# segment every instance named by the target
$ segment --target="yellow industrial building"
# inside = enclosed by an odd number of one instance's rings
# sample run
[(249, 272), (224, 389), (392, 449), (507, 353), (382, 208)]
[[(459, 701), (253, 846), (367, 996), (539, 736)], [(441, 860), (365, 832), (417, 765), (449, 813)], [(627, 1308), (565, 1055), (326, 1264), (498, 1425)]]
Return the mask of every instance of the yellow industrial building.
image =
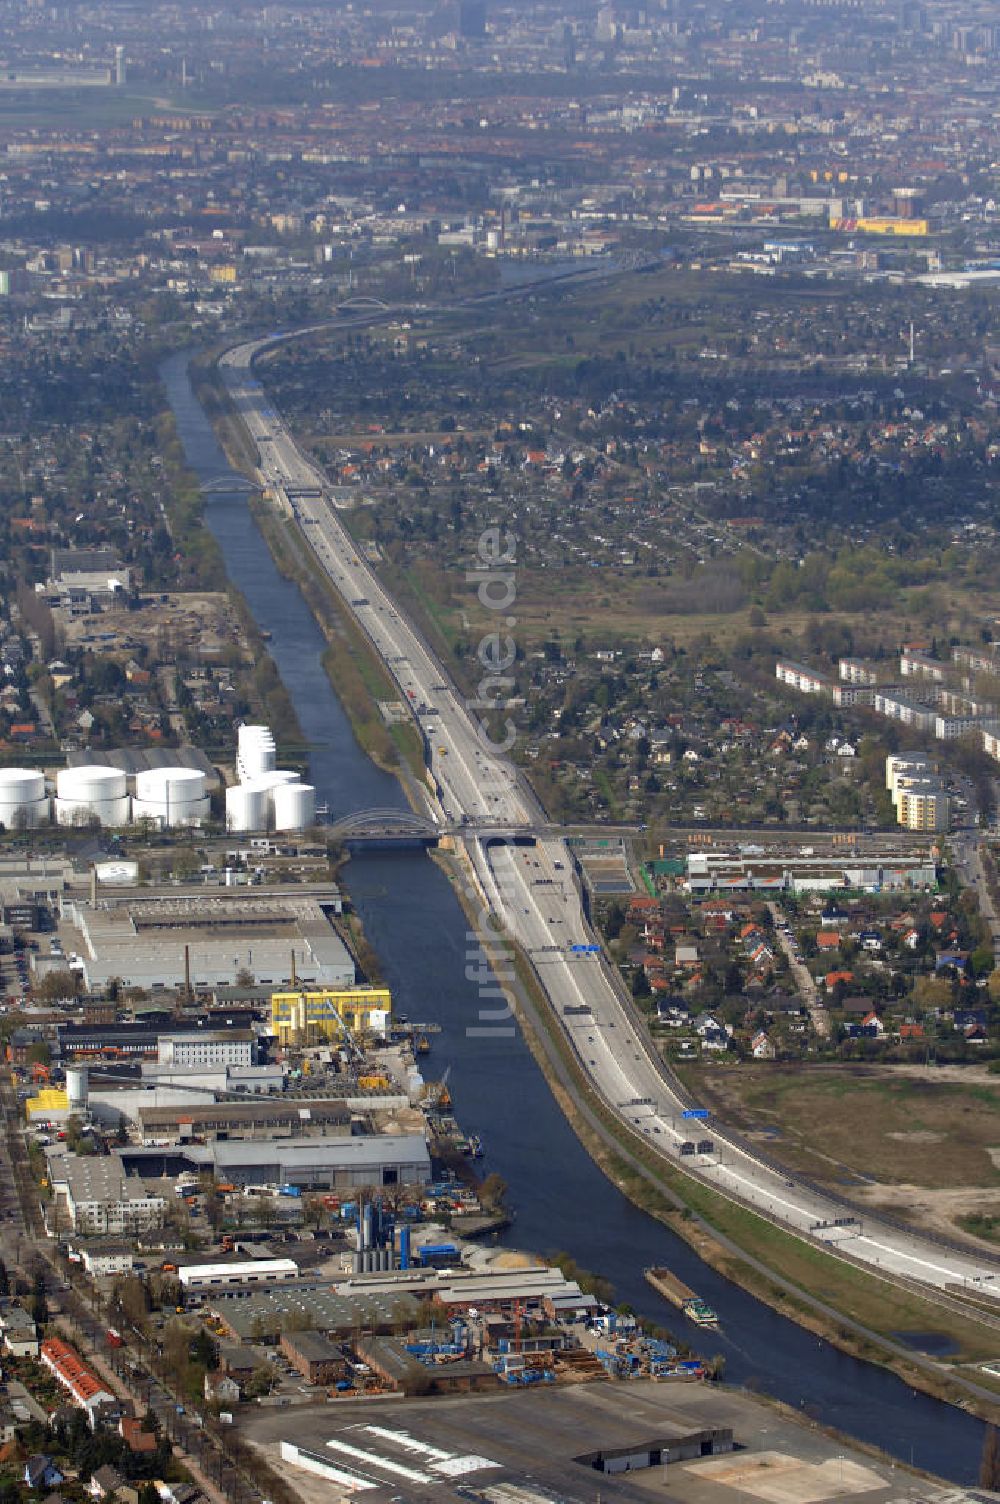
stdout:
[(312, 1036), (334, 1039), (342, 1037), (345, 1030), (353, 1034), (367, 1032), (384, 1034), (391, 1014), (391, 993), (388, 988), (371, 986), (287, 991), (271, 993), (271, 1024), (281, 1044), (307, 1040)]
[(830, 225), (832, 230), (853, 233), (862, 233), (887, 236), (908, 237), (926, 237), (930, 231), (927, 219), (917, 218), (905, 218), (881, 217), (879, 218), (831, 218)]
[(40, 1089), (36, 1096), (29, 1098), (25, 1101), (25, 1111), (28, 1122), (41, 1122), (64, 1123), (70, 1114), (68, 1094), (64, 1089), (47, 1087)]

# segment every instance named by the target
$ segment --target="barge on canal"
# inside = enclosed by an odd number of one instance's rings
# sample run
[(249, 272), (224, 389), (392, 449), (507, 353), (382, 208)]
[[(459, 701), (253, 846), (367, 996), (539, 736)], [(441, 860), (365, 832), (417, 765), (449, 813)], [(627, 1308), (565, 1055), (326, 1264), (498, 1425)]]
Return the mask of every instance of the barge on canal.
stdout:
[(667, 1268), (651, 1267), (644, 1270), (644, 1276), (651, 1286), (696, 1325), (704, 1327), (716, 1327), (719, 1323), (718, 1314)]

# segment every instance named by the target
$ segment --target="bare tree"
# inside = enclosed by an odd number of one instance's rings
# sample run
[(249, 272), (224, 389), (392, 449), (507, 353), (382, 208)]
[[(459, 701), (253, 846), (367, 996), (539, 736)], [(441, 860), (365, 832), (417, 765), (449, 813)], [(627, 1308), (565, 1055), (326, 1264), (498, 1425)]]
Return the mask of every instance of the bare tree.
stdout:
[(1000, 1434), (995, 1426), (990, 1425), (985, 1436), (979, 1472), (979, 1486), (993, 1490), (1000, 1489)]

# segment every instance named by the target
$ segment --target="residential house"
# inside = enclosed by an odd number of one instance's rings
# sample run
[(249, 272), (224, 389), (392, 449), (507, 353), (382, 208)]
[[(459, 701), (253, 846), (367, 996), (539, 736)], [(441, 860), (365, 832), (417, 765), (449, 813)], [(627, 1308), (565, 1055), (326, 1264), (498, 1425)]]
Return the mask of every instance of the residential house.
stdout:
[(207, 1400), (213, 1401), (223, 1408), (238, 1403), (242, 1393), (240, 1384), (237, 1379), (219, 1370), (205, 1373), (204, 1384), (204, 1395)]
[(764, 1030), (758, 1030), (751, 1039), (751, 1052), (754, 1059), (769, 1060), (774, 1060), (776, 1056), (775, 1047)]
[(119, 1431), (132, 1453), (142, 1454), (154, 1452), (158, 1445), (156, 1435), (152, 1432), (143, 1429), (142, 1421), (135, 1416), (121, 1418), (119, 1425)]
[(721, 1025), (711, 1013), (703, 1012), (697, 1016), (694, 1022), (694, 1028), (699, 1037), (703, 1050), (724, 1050), (728, 1049), (731, 1030), (727, 1026)]
[(102, 1500), (114, 1496), (126, 1481), (122, 1474), (113, 1466), (108, 1463), (96, 1469), (86, 1486), (88, 1493), (97, 1500)]
[(57, 1487), (64, 1480), (64, 1476), (52, 1459), (45, 1454), (34, 1454), (26, 1461), (23, 1477), (27, 1486), (34, 1489), (48, 1489)]
[(36, 1325), (29, 1312), (18, 1306), (9, 1305), (0, 1318), (0, 1329), (3, 1333), (3, 1345), (5, 1350), (13, 1356), (37, 1358), (39, 1351), (39, 1340)]

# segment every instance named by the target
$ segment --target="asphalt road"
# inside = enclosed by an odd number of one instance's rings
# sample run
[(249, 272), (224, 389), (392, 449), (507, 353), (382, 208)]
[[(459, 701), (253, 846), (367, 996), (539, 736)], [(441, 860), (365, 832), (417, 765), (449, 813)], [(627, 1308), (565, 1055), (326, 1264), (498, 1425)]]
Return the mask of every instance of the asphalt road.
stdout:
[(464, 702), (442, 664), (379, 581), (338, 520), (325, 476), (301, 454), (251, 372), (255, 355), (281, 336), (240, 345), (223, 356), (219, 363), (232, 400), (259, 450), (261, 483), (284, 499), (336, 589), (386, 664), (425, 733), (436, 794), (431, 800), (434, 819), (467, 828), (466, 849), (488, 904), (530, 958), (584, 1073), (618, 1118), (675, 1165), (797, 1233), (840, 1252), (881, 1275), (906, 1279), (933, 1288), (958, 1287), (992, 1295), (1000, 1283), (1000, 1262), (944, 1244), (872, 1216), (854, 1216), (843, 1202), (791, 1177), (718, 1123), (707, 1124), (683, 1116), (692, 1107), (653, 1049), (647, 1033), (604, 955), (572, 949), (597, 943), (586, 922), (569, 849), (559, 837), (541, 835), (534, 846), (519, 847), (502, 838), (536, 831), (544, 819), (519, 772), (486, 744), (477, 708)]

